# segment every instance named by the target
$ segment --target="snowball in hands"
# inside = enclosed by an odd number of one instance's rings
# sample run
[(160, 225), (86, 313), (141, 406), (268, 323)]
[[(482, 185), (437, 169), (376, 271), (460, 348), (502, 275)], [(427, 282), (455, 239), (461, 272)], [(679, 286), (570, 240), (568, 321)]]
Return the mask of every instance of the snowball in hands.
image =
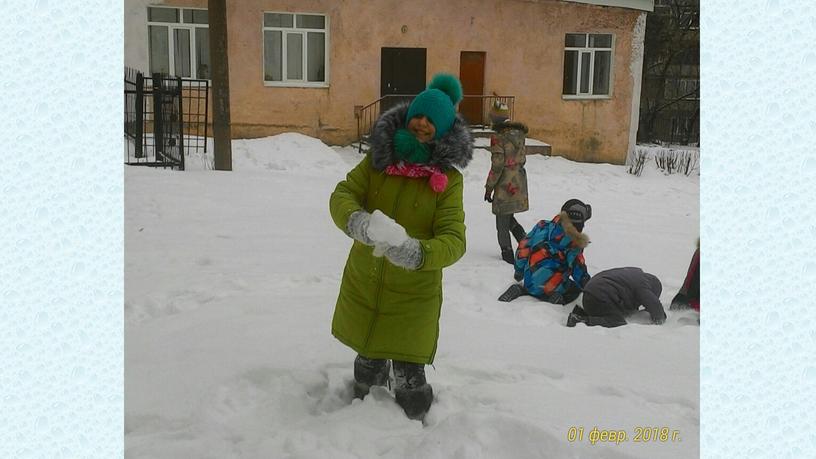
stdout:
[(378, 257), (383, 255), (386, 249), (390, 247), (399, 247), (410, 238), (404, 228), (379, 210), (375, 210), (371, 215), (367, 231), (367, 235), (374, 243), (375, 247), (373, 255)]

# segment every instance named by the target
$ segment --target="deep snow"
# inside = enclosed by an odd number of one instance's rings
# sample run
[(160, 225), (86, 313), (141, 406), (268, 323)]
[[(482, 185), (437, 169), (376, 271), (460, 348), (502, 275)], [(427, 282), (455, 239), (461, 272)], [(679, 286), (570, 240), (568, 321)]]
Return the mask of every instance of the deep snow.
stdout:
[[(352, 241), (333, 225), (328, 210), (328, 198), (335, 185), (361, 158), (352, 148), (330, 148), (315, 139), (294, 133), (262, 139), (233, 141), (234, 172), (204, 171), (207, 161), (188, 156), (186, 172), (125, 167), (125, 457), (415, 458), (592, 457), (686, 458), (699, 456), (699, 329), (694, 312), (670, 312), (665, 326), (648, 325), (648, 313), (636, 314), (625, 328), (610, 329), (563, 326), (571, 306), (553, 306), (524, 296), (509, 304), (495, 301), (512, 280), (512, 267), (500, 260), (493, 217), (483, 198), (483, 183), (490, 165), (489, 153), (479, 149), (464, 175), (468, 253), (446, 272), (440, 338), (435, 364), (427, 373), (437, 398), (424, 423), (408, 420), (386, 390), (376, 388), (364, 401), (350, 401), (353, 352), (331, 337), (330, 325), (341, 274)], [(590, 273), (618, 266), (638, 266), (660, 277), (664, 287), (661, 299), (666, 307), (681, 284), (699, 233), (699, 176), (664, 175), (648, 165), (641, 178), (627, 174), (624, 166), (585, 164), (534, 155), (527, 159), (531, 210), (516, 216), (527, 230), (540, 218), (551, 218), (566, 199), (576, 197), (592, 204), (593, 216), (584, 229), (593, 241), (585, 252)], [(655, 426), (679, 431), (680, 442), (632, 442), (636, 427)], [(619, 445), (587, 442), (588, 432), (593, 428), (626, 430), (631, 438)], [(585, 441), (567, 441), (572, 426), (585, 428)]]

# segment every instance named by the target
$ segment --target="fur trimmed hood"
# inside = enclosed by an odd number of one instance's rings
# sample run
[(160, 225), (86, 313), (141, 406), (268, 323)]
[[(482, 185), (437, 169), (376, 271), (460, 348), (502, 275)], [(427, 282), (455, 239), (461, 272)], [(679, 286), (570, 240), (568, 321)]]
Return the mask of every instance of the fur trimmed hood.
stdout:
[(494, 124), (491, 128), (498, 133), (501, 133), (502, 131), (514, 129), (523, 131), (526, 135), (529, 131), (528, 127), (523, 123), (507, 120), (500, 123)]
[[(428, 165), (438, 166), (444, 169), (455, 168), (464, 169), (473, 158), (473, 139), (466, 120), (458, 113), (452, 127), (442, 138), (430, 141), (428, 146), (431, 153)], [(398, 161), (394, 149), (393, 138), (397, 130), (406, 126), (409, 103), (402, 103), (383, 113), (374, 125), (370, 138), (372, 166), (377, 170), (382, 171), (389, 165), (394, 164)]]
[(574, 225), (569, 216), (565, 211), (561, 211), (559, 215), (559, 223), (563, 227), (565, 232), (572, 240), (576, 246), (583, 249), (588, 245), (590, 241), (588, 235), (579, 231)]

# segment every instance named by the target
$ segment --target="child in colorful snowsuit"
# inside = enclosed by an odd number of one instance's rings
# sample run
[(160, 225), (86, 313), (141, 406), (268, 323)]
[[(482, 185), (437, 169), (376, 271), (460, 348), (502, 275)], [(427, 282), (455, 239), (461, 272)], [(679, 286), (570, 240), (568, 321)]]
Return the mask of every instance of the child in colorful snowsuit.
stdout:
[(580, 294), (583, 287), (590, 279), (582, 252), (590, 242), (588, 236), (582, 232), (586, 221), (591, 218), (591, 206), (576, 199), (571, 199), (563, 204), (560, 214), (549, 220), (541, 220), (536, 225), (520, 243), (516, 253), (515, 271), (514, 278), (524, 283), (513, 285), (499, 297), (499, 301), (511, 301), (521, 295), (529, 294), (543, 301), (558, 304), (566, 304), (575, 300)]
[(663, 287), (657, 277), (636, 267), (626, 267), (607, 270), (595, 274), (584, 287), (582, 302), (584, 307), (576, 306), (568, 317), (567, 326), (574, 327), (578, 322), (582, 322), (589, 326), (597, 325), (610, 328), (627, 324), (625, 317), (638, 311), (641, 304), (648, 311), (654, 324), (663, 324), (667, 316), (659, 299)]
[(491, 135), (491, 169), (486, 180), (484, 200), (492, 204), (492, 211), (496, 218), (497, 236), (502, 259), (510, 264), (515, 264), (510, 234), (519, 242), (525, 237), (526, 233), (524, 229), (515, 218), (514, 214), (527, 211), (529, 207), (526, 171), (524, 167), (526, 160), (525, 142), (528, 129), (524, 124), (507, 120), (503, 120), (492, 125), (497, 134)]
[[(462, 97), (461, 85), (454, 76), (441, 74), (435, 76), (429, 86), (410, 103), (397, 106), (382, 114), (374, 126), (370, 139), (371, 151), (337, 186), (330, 199), (330, 211), (335, 224), (354, 240), (346, 265), (332, 323), (332, 335), (358, 353), (354, 366), (354, 394), (362, 399), (373, 385), (385, 385), (389, 380), (389, 359), (393, 361), (396, 400), (411, 419), (422, 419), (433, 401), (433, 392), (425, 377), (424, 365), (432, 363), (436, 354), (442, 298), (442, 269), (453, 264), (463, 256), (466, 247), (463, 202), (463, 176), (457, 168), (465, 168), (472, 158), (473, 141), (466, 121), (455, 112), (455, 105)], [(378, 210), (402, 227), (409, 237), (397, 246), (391, 246), (376, 235), (369, 226), (373, 213)]]

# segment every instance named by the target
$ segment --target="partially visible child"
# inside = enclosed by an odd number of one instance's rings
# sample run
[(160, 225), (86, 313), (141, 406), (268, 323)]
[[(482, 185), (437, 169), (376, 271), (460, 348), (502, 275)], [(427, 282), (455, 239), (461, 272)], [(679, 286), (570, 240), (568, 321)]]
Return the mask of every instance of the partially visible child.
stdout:
[(700, 256), (699, 239), (698, 241), (697, 248), (693, 255), (684, 281), (679, 291), (672, 300), (670, 310), (692, 308), (699, 313), (700, 311), (700, 277), (699, 270)]
[(665, 312), (659, 298), (662, 291), (662, 285), (658, 278), (635, 267), (626, 267), (606, 270), (594, 275), (584, 287), (582, 300), (583, 308), (576, 306), (568, 316), (567, 327), (574, 327), (579, 321), (589, 326), (601, 326), (610, 328), (627, 324), (625, 317), (638, 311), (641, 305), (648, 311), (654, 324), (663, 324), (666, 318)]
[(564, 203), (559, 214), (551, 220), (541, 220), (520, 243), (516, 255), (514, 279), (523, 283), (512, 285), (499, 297), (499, 301), (511, 301), (519, 296), (529, 294), (543, 301), (558, 304), (566, 304), (575, 300), (590, 278), (584, 259), (583, 251), (589, 243), (589, 238), (583, 231), (584, 225), (592, 216), (591, 206), (577, 199), (570, 199)]

